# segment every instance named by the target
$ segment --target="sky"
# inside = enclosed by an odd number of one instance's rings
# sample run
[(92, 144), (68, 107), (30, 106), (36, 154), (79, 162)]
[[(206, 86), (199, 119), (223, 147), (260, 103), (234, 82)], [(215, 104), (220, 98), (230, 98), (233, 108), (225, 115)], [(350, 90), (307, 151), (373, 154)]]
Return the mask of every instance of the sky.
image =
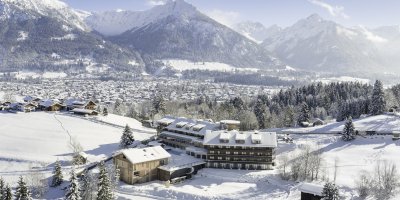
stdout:
[[(389, 25), (400, 25), (400, 13), (398, 10), (400, 7), (400, 0), (185, 0), (192, 4), (202, 12), (222, 23), (229, 26), (242, 21), (252, 21), (259, 22), (267, 26), (276, 24), (282, 27), (290, 26), (300, 19), (305, 18), (313, 14), (317, 14), (326, 19), (335, 21), (346, 26), (356, 26), (360, 25), (370, 27), (375, 27)], [(100, 11), (115, 10), (119, 9), (136, 11), (149, 9), (154, 6), (162, 4), (165, 0), (62, 0), (74, 8), (89, 11)]]

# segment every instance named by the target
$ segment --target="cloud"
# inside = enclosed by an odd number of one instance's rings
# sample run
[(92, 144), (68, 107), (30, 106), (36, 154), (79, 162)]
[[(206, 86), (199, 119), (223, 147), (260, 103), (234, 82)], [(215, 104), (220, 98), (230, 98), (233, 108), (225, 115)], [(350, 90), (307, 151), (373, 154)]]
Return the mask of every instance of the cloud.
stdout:
[(147, 3), (151, 6), (163, 5), (169, 0), (147, 0)]
[(240, 22), (241, 15), (237, 12), (231, 11), (224, 11), (216, 9), (209, 11), (205, 11), (206, 16), (207, 15), (218, 22), (229, 27), (231, 27), (235, 24), (239, 22)]
[(336, 17), (341, 17), (345, 19), (349, 18), (349, 17), (344, 11), (344, 7), (342, 6), (331, 5), (327, 3), (322, 1), (323, 0), (308, 0), (309, 2), (313, 4), (321, 7), (327, 11), (328, 11), (331, 16)]

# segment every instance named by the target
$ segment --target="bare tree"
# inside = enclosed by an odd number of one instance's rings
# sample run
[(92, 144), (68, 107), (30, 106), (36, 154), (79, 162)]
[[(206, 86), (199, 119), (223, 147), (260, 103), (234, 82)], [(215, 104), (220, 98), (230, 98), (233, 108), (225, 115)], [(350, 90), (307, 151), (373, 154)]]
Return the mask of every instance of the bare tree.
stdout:
[(399, 177), (396, 164), (393, 163), (385, 160), (383, 161), (378, 161), (375, 166), (373, 183), (375, 197), (378, 199), (388, 199), (393, 196), (394, 191), (399, 187)]
[(289, 157), (286, 155), (282, 155), (281, 157), (280, 155), (278, 162), (279, 160), (281, 172), (281, 178), (284, 180), (289, 180), (290, 178), (288, 171), (289, 165)]
[(3, 96), (3, 101), (6, 102), (15, 102), (16, 100), (15, 95), (13, 93), (9, 92), (5, 92)]
[(372, 186), (371, 177), (367, 171), (361, 171), (361, 172), (357, 180), (356, 181), (356, 189), (360, 197), (364, 199), (365, 198), (369, 195), (370, 191)]

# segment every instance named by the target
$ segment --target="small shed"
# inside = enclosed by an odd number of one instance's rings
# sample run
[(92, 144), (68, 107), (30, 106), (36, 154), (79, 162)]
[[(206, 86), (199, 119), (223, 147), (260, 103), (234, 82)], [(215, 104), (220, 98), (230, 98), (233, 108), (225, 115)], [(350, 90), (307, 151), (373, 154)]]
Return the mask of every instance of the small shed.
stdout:
[(322, 196), (323, 186), (321, 185), (310, 183), (303, 183), (299, 188), (299, 189), (301, 192), (301, 200), (321, 200), (322, 198)]

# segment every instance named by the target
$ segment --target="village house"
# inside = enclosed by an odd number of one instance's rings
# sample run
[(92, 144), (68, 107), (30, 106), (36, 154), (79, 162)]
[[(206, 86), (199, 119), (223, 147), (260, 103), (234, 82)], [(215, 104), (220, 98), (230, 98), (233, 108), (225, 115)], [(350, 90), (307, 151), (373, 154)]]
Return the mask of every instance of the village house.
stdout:
[(115, 165), (120, 171), (120, 180), (128, 184), (142, 183), (151, 181), (156, 180), (160, 180), (160, 177), (158, 167), (168, 164), (170, 159), (171, 155), (160, 146), (155, 146), (153, 147), (140, 148), (126, 149), (121, 151), (117, 153), (113, 156), (113, 161)]
[(39, 109), (43, 111), (61, 111), (64, 107), (65, 106), (61, 104), (59, 100), (52, 99), (48, 99), (46, 100), (42, 100), (39, 104)]
[(68, 99), (64, 101), (64, 103), (66, 106), (66, 110), (69, 111), (70, 111), (74, 109), (80, 109), (91, 110), (95, 110), (97, 106), (97, 104), (95, 102), (91, 101), (81, 101), (74, 99)]

